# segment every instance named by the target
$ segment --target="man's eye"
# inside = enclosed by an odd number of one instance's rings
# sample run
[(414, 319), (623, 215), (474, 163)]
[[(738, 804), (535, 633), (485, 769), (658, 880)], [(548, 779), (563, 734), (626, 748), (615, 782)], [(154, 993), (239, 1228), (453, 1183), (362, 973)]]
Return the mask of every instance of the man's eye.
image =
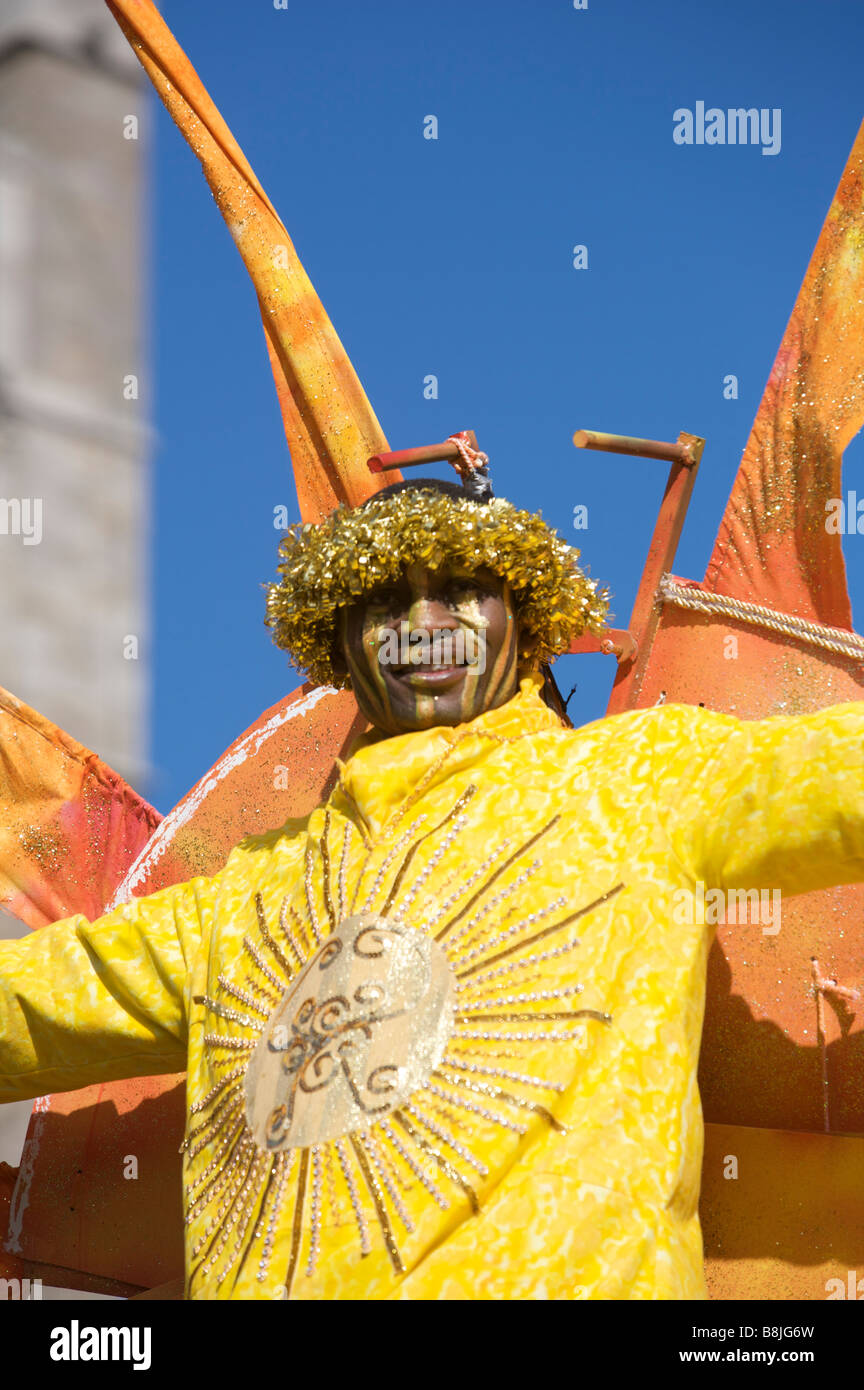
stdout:
[(400, 601), (401, 596), (398, 590), (394, 589), (383, 589), (375, 591), (370, 597), (369, 606), (376, 608), (385, 608), (390, 609)]

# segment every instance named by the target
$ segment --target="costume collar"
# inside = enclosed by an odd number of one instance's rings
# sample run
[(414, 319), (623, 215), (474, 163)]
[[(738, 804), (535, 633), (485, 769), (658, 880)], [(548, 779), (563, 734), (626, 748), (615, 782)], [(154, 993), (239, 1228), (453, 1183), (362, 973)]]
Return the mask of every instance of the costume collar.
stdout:
[(509, 702), (456, 727), (443, 726), (389, 737), (374, 733), (362, 736), (345, 765), (340, 763), (339, 783), (332, 796), (335, 807), (348, 809), (339, 803), (346, 798), (359, 812), (373, 836), (379, 834), (403, 802), (423, 781), (425, 790), (450, 777), (455, 772), (485, 761), (500, 745), (500, 741), (562, 728), (561, 722), (540, 697), (541, 678), (533, 674), (521, 679), (519, 691)]

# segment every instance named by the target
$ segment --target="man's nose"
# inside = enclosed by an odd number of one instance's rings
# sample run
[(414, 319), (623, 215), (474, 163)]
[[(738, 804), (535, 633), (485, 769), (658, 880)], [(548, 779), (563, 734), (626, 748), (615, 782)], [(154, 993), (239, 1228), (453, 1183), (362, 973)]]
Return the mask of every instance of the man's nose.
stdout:
[(458, 620), (441, 598), (433, 594), (423, 593), (414, 595), (408, 613), (409, 626), (414, 630), (456, 629), (460, 626)]

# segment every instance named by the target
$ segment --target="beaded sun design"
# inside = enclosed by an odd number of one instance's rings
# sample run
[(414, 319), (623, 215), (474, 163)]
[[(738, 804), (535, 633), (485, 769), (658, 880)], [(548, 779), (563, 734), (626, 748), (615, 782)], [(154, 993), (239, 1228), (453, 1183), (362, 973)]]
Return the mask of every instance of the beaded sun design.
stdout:
[[(524, 897), (541, 862), (530, 855), (557, 823), (557, 816), (520, 844), (503, 839), (468, 873), (458, 847), (477, 788), (471, 785), (435, 826), (418, 816), (382, 855), (354, 823), (326, 812), (321, 835), (307, 844), (303, 879), (268, 922), (262, 895), (255, 894), (255, 927), (246, 935), (233, 971), (219, 975), (217, 995), (199, 1001), (230, 1030), (205, 1033), (212, 1067), (228, 1071), (192, 1109), (185, 1147), (187, 1162), (204, 1153), (208, 1161), (189, 1189), (186, 1221), (192, 1228), (191, 1279), (211, 1277), (220, 1285), (254, 1259), (259, 1285), (274, 1279), (274, 1244), (290, 1211), (288, 1262), (278, 1272), (283, 1297), (317, 1269), (324, 1228), (353, 1226), (357, 1254), (367, 1255), (381, 1239), (396, 1275), (411, 1265), (404, 1248), (417, 1227), (417, 1204), (476, 1212), (490, 1173), (488, 1141), (514, 1148), (536, 1120), (562, 1130), (553, 1108), (573, 1071), (566, 1058), (584, 1043), (589, 1019), (607, 1025), (611, 1018), (600, 1010), (572, 1007), (584, 986), (569, 974), (568, 959), (580, 943), (569, 928), (620, 892), (622, 883), (575, 910), (565, 894), (527, 912)], [(412, 874), (418, 850), (432, 849), (424, 868)], [(434, 898), (425, 890), (431, 875), (445, 876)], [(556, 958), (554, 982), (542, 972)]]

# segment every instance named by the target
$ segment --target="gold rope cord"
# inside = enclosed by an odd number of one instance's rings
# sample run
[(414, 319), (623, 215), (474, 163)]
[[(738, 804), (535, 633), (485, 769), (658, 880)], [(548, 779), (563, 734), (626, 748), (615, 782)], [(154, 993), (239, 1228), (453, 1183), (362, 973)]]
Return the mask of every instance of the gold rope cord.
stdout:
[(680, 583), (667, 573), (661, 580), (658, 591), (661, 600), (683, 608), (709, 613), (719, 613), (751, 625), (764, 627), (795, 639), (864, 662), (864, 638), (845, 630), (812, 622), (751, 602), (711, 593)]

